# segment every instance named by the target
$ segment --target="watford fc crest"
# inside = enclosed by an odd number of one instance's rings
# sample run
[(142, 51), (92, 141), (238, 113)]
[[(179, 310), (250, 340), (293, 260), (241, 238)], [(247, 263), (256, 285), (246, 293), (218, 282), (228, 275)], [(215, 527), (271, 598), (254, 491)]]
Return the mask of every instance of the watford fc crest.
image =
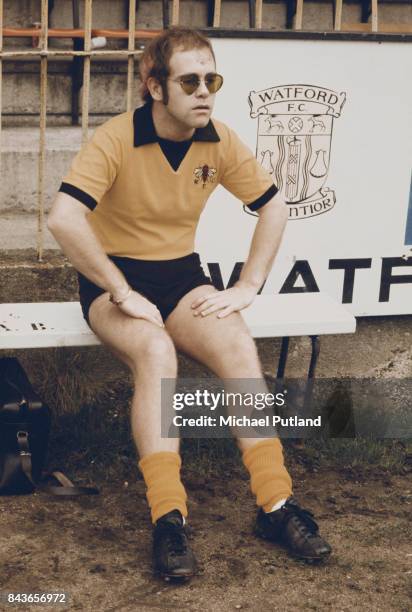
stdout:
[(336, 202), (335, 194), (333, 190), (325, 186), (330, 165), (333, 118), (339, 118), (346, 99), (345, 92), (338, 93), (318, 86), (293, 84), (276, 86), (257, 92), (253, 91), (249, 93), (250, 114), (252, 118), (258, 118), (257, 159), (272, 176), (275, 184), (283, 194), (289, 207), (289, 218), (293, 220), (311, 217), (327, 212), (333, 208)]

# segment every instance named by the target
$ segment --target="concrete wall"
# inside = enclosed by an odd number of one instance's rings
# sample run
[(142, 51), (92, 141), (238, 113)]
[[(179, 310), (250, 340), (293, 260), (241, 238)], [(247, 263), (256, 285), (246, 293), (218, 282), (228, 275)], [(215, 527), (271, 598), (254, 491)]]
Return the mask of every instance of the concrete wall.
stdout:
[[(11, 211), (15, 213), (22, 212), (33, 212), (36, 208), (37, 202), (38, 146), (39, 135), (37, 128), (15, 128), (4, 130), (2, 136), (3, 143), (2, 166), (2, 172), (4, 179), (1, 184), (1, 212)], [(46, 195), (45, 202), (47, 211), (58, 189), (62, 178), (67, 172), (74, 155), (80, 147), (81, 141), (81, 128), (55, 128), (46, 132), (46, 163), (45, 186)]]
[[(2, 100), (3, 116), (3, 125), (7, 127), (20, 126), (39, 126), (39, 89), (40, 85), (39, 64), (37, 60), (21, 62), (16, 61), (4, 63), (3, 76), (3, 96)], [(101, 123), (107, 117), (123, 112), (126, 107), (127, 66), (125, 62), (117, 60), (103, 61), (99, 59), (92, 62), (91, 77), (90, 106), (89, 110), (92, 123)], [(71, 61), (59, 59), (50, 61), (48, 67), (48, 81), (47, 98), (48, 126), (71, 125)], [(137, 104), (138, 98), (138, 66), (136, 62), (136, 74), (134, 96)], [(81, 110), (81, 94), (79, 100)]]

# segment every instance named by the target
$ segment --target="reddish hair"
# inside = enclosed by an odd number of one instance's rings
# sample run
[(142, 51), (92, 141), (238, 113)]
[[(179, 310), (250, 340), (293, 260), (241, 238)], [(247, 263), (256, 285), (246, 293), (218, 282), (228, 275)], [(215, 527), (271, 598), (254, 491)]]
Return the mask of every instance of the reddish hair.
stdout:
[(167, 104), (168, 94), (167, 96), (166, 80), (170, 73), (170, 67), (169, 65), (172, 54), (177, 49), (184, 51), (193, 49), (206, 48), (210, 51), (214, 60), (215, 58), (211, 42), (203, 35), (199, 32), (193, 29), (175, 26), (164, 31), (155, 38), (151, 40), (144, 50), (139, 63), (139, 69), (141, 80), (141, 94), (142, 98), (145, 102), (149, 102), (152, 98), (147, 86), (147, 81), (150, 77), (154, 77), (162, 86), (164, 102)]

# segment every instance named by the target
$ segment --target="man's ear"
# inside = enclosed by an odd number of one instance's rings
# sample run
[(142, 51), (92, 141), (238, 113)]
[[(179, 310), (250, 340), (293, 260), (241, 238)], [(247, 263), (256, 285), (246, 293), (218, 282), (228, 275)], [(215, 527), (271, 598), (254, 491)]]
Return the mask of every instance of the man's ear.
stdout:
[(153, 100), (159, 101), (163, 101), (163, 91), (161, 85), (158, 80), (154, 77), (149, 77), (147, 80), (147, 88), (152, 96)]

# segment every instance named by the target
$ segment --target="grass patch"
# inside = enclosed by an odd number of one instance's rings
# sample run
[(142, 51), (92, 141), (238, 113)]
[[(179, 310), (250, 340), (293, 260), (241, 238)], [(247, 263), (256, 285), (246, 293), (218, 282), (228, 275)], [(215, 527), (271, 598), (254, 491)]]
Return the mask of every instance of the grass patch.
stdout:
[[(135, 464), (136, 452), (131, 437), (129, 415), (132, 388), (129, 370), (102, 347), (84, 347), (22, 352), (21, 361), (40, 396), (49, 404), (53, 415), (53, 428), (50, 453), (53, 463), (65, 464), (70, 456), (74, 462), (99, 465), (105, 471), (113, 469), (124, 469), (125, 465)], [(295, 449), (285, 440), (285, 450), (292, 466), (295, 461), (305, 465), (309, 468), (352, 469), (366, 470), (379, 469), (400, 473), (410, 471), (412, 460), (412, 440), (381, 440), (362, 438), (321, 438), (306, 440), (304, 449)], [(232, 439), (186, 439), (181, 442), (185, 464), (202, 474), (221, 473), (240, 465), (240, 452)]]
[[(308, 440), (304, 449), (299, 449), (298, 453), (305, 458), (307, 463), (313, 467), (318, 467), (339, 469), (381, 469), (396, 473), (408, 468), (412, 455), (412, 440), (394, 440), (390, 439), (382, 440), (363, 438), (343, 439), (318, 439)], [(297, 453), (292, 449), (292, 454)]]
[(27, 371), (33, 370), (30, 377), (39, 393), (44, 400), (52, 409), (56, 417), (78, 413), (86, 405), (98, 405), (104, 402), (115, 401), (119, 386), (130, 386), (128, 369), (101, 347), (88, 347), (84, 349), (73, 348), (51, 349), (40, 353), (36, 358), (36, 367), (31, 369), (28, 363)]

